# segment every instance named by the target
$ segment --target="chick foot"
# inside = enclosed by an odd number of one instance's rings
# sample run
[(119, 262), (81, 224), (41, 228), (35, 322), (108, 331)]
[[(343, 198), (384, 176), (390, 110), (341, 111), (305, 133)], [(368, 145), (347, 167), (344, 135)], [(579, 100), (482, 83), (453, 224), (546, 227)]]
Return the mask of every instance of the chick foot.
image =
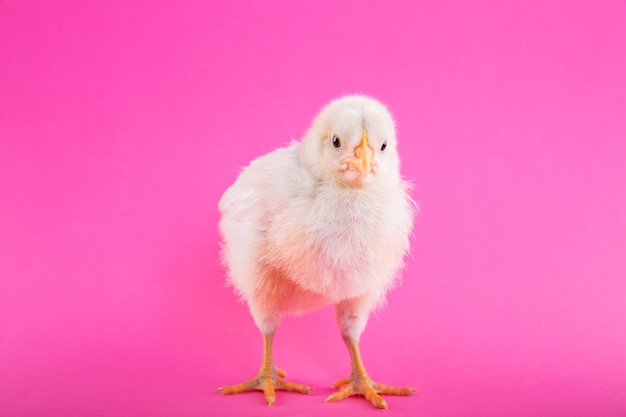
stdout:
[(364, 366), (359, 347), (358, 340), (345, 334), (343, 338), (350, 354), (352, 364), (352, 371), (349, 377), (341, 379), (333, 383), (333, 387), (341, 389), (326, 398), (326, 402), (334, 402), (339, 401), (353, 395), (362, 395), (373, 405), (378, 408), (384, 409), (388, 409), (388, 403), (379, 395), (400, 395), (407, 396), (417, 391), (416, 389), (408, 387), (401, 388), (375, 383), (369, 376)]
[(373, 381), (366, 375), (360, 375), (356, 374), (347, 378), (343, 378), (333, 383), (333, 388), (342, 388), (338, 391), (326, 398), (325, 402), (335, 402), (346, 398), (350, 396), (358, 395), (362, 395), (374, 406), (381, 409), (387, 409), (388, 405), (385, 399), (378, 394), (389, 395), (399, 395), (408, 396), (417, 390), (409, 387), (402, 387), (402, 388), (379, 384)]
[(263, 391), (268, 406), (274, 405), (276, 399), (275, 391), (279, 389), (290, 391), (294, 391), (305, 394), (314, 390), (310, 387), (285, 380), (286, 372), (281, 369), (274, 369), (270, 371), (261, 370), (257, 376), (243, 383), (235, 385), (221, 387), (216, 389), (224, 394), (233, 394), (255, 390)]

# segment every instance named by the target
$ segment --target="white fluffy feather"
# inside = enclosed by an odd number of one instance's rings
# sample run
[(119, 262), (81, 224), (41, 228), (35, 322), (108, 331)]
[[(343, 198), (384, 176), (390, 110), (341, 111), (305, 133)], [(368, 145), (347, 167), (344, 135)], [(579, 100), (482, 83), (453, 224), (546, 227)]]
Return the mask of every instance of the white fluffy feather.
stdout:
[[(329, 304), (337, 304), (338, 321), (343, 333), (358, 340), (372, 308), (383, 300), (402, 264), (403, 258), (409, 248), (409, 237), (412, 226), (413, 204), (407, 193), (408, 184), (400, 178), (394, 122), (383, 104), (364, 96), (347, 96), (331, 103), (322, 110), (301, 142), (296, 142), (257, 158), (244, 169), (236, 181), (222, 196), (219, 206), (222, 215), (220, 229), (224, 239), (223, 261), (228, 270), (231, 283), (248, 303), (256, 323), (264, 333), (268, 334), (274, 331), (282, 314), (302, 312)], [(357, 171), (347, 170), (341, 162), (359, 143), (363, 129), (367, 131), (367, 139), (377, 166), (373, 173), (364, 178)], [(337, 150), (332, 143), (334, 135), (341, 139), (341, 147)], [(386, 149), (380, 150), (386, 140)]]

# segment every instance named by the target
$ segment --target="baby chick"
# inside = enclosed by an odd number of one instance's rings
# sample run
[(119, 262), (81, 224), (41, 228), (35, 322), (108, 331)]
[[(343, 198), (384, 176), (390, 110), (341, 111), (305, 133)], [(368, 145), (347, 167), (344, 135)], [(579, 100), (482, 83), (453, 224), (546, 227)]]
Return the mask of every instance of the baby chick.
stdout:
[(338, 401), (352, 395), (362, 395), (377, 408), (387, 408), (387, 403), (379, 394), (410, 395), (414, 388), (398, 388), (376, 383), (368, 375), (359, 352), (359, 338), (373, 309), (384, 302), (386, 294), (394, 282), (408, 249), (413, 220), (413, 203), (407, 192), (408, 185), (400, 176), (394, 123), (390, 114), (382, 104), (368, 97), (353, 95), (334, 100), (320, 112), (303, 139), (255, 159), (241, 173), (234, 184), (225, 192), (218, 205), (221, 213), (220, 229), (223, 237), (223, 262), (229, 273), (229, 281), (248, 304), (252, 317), (263, 335), (264, 347), (261, 369), (255, 378), (241, 384), (219, 388), (225, 395), (261, 389), (269, 406), (276, 401), (275, 389), (308, 393), (312, 388), (285, 380), (285, 372), (275, 367), (272, 354), (273, 338), (282, 314), (296, 314), (330, 304), (334, 305), (338, 325), (351, 358), (352, 373), (332, 385), (339, 390), (325, 400)]

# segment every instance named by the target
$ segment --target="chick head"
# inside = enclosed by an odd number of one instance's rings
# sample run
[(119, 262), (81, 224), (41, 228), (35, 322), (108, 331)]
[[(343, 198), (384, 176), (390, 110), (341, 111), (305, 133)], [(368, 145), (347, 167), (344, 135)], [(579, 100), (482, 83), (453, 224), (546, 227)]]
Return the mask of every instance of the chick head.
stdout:
[(333, 179), (340, 184), (352, 187), (362, 187), (379, 181), (386, 178), (397, 178), (399, 174), (399, 161), (396, 148), (396, 139), (394, 123), (388, 110), (376, 100), (361, 95), (350, 95), (333, 101), (320, 112), (313, 122), (312, 126), (303, 142), (312, 166), (319, 174)]

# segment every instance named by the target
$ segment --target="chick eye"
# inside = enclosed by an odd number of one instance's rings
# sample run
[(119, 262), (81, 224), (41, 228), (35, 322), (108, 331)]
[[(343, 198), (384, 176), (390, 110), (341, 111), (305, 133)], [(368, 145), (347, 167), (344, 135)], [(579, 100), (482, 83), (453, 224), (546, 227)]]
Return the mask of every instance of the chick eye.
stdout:
[(341, 143), (339, 138), (337, 135), (333, 135), (332, 139), (332, 143), (333, 147), (337, 149), (341, 147)]
[(385, 140), (382, 145), (380, 149), (382, 150), (380, 151), (384, 151), (387, 147), (387, 140)]

